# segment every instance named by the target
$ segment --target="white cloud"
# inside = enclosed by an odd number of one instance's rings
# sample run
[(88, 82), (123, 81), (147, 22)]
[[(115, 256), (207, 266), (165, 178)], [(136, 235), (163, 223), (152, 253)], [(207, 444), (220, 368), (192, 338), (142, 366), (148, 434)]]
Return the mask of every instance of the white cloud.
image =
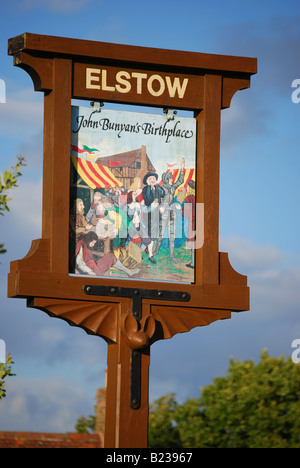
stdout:
[(300, 310), (300, 268), (290, 264), (285, 254), (275, 246), (269, 245), (259, 245), (250, 240), (244, 239), (238, 236), (232, 236), (221, 240), (221, 250), (229, 253), (229, 259), (231, 264), (236, 271), (240, 273), (248, 276), (248, 283), (250, 287), (250, 302), (251, 308), (250, 319), (259, 322), (264, 321), (272, 323), (274, 325), (277, 321), (297, 323)]
[(21, 91), (13, 93), (9, 92), (9, 84), (6, 104), (0, 107), (0, 134), (7, 138), (12, 137), (20, 139), (20, 136), (24, 138), (31, 134), (35, 134), (38, 130), (42, 129), (43, 123), (43, 102), (41, 93), (34, 93), (32, 88), (21, 89)]
[(290, 267), (278, 268), (268, 269), (264, 271), (257, 272), (250, 277), (252, 285), (255, 302), (259, 306), (263, 313), (269, 316), (278, 317), (282, 316), (283, 320), (294, 320), (297, 316), (297, 322), (300, 311), (300, 268), (296, 267)]
[(33, 239), (40, 237), (42, 222), (42, 179), (35, 181), (25, 181), (20, 178), (19, 186), (11, 195), (12, 199), (10, 203), (10, 212), (5, 225), (9, 230), (11, 236), (14, 231), (16, 233), (15, 237), (20, 239), (20, 234), (23, 239), (29, 237)]
[(78, 418), (83, 414), (87, 415), (93, 413), (93, 406), (94, 402), (90, 400), (82, 389), (76, 387), (72, 384), (57, 378), (27, 378), (15, 376), (10, 378), (6, 381), (7, 397), (1, 402), (0, 409), (0, 430), (16, 431), (59, 432), (74, 432), (74, 426)]
[(281, 263), (284, 257), (284, 253), (279, 250), (276, 246), (270, 245), (259, 245), (252, 241), (235, 235), (233, 235), (226, 238), (220, 238), (220, 250), (223, 251), (228, 252), (230, 262), (234, 268), (239, 272), (245, 271), (249, 273), (258, 271), (266, 274), (266, 271), (270, 271), (271, 267), (276, 269)]

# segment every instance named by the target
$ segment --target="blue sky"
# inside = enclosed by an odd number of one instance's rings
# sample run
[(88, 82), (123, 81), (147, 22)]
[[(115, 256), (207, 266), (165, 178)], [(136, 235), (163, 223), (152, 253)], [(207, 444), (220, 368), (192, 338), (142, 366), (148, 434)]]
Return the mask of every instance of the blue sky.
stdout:
[(258, 360), (263, 348), (268, 348), (269, 354), (291, 356), (291, 342), (300, 337), (299, 168), (299, 139), (300, 105), (292, 102), (292, 81), (300, 78), (300, 6), (293, 1), (212, 2), (197, 0), (163, 2), (154, 0), (150, 3), (88, 0), (15, 0), (1, 5), (0, 58), (0, 78), (6, 83), (6, 103), (0, 103), (0, 172), (14, 164), (16, 154), (24, 156), (27, 162), (18, 188), (12, 193), (11, 212), (0, 220), (1, 243), (5, 242), (8, 252), (0, 258), (0, 335), (14, 359), (16, 376), (7, 381), (8, 397), (0, 402), (0, 430), (52, 431), (61, 432), (72, 430), (78, 416), (92, 414), (96, 390), (104, 385), (106, 362), (106, 346), (104, 342), (39, 311), (27, 308), (24, 299), (6, 299), (6, 281), (10, 260), (22, 258), (28, 251), (32, 240), (41, 236), (41, 199), (43, 94), (34, 92), (30, 77), (24, 71), (13, 66), (12, 57), (7, 56), (7, 39), (25, 32), (152, 47), (231, 55), (258, 57), (258, 74), (253, 76), (250, 89), (236, 93), (229, 109), (222, 111), (220, 190), (220, 250), (228, 252), (231, 263), (238, 272), (247, 275), (251, 291), (251, 311), (233, 315), (232, 319), (212, 324), (155, 344), (151, 350), (150, 385), (150, 401), (167, 392), (175, 392), (180, 400), (199, 395), (199, 387), (210, 383), (213, 377), (226, 374), (229, 357)]

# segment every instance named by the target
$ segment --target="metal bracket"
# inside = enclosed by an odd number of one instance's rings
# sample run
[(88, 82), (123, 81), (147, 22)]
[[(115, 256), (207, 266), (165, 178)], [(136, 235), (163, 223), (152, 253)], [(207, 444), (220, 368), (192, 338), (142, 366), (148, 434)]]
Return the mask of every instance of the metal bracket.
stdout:
[(89, 104), (94, 108), (94, 109), (92, 113), (96, 113), (94, 112), (100, 113), (101, 111), (101, 107), (105, 106), (103, 105), (105, 104), (101, 101), (94, 101)]
[(84, 288), (84, 292), (89, 295), (105, 296), (128, 297), (132, 299), (132, 311), (133, 315), (136, 319), (140, 321), (142, 317), (142, 299), (164, 300), (173, 301), (188, 302), (190, 299), (190, 295), (186, 292), (179, 291), (161, 290), (156, 290), (133, 288), (127, 288), (111, 286), (87, 285)]
[(164, 108), (163, 113), (167, 114), (166, 115), (166, 117), (169, 122), (169, 120), (173, 120), (176, 118), (174, 117), (177, 113), (177, 111), (172, 109)]
[[(88, 295), (106, 296), (127, 297), (131, 298), (132, 302), (132, 314), (139, 323), (142, 318), (142, 300), (144, 299), (163, 300), (185, 302), (190, 301), (190, 294), (186, 292), (165, 290), (154, 290), (134, 288), (127, 288), (111, 286), (87, 285), (84, 288), (84, 292)], [(132, 409), (139, 409), (141, 402), (141, 350), (135, 349), (131, 351), (131, 362), (130, 385), (130, 405)]]

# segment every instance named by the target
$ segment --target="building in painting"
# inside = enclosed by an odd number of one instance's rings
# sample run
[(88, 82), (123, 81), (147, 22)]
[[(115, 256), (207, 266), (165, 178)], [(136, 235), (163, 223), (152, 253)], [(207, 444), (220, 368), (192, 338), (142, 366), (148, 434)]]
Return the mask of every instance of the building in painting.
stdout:
[(148, 171), (153, 172), (157, 172), (146, 152), (146, 146), (142, 145), (141, 148), (134, 150), (105, 157), (98, 158), (96, 163), (102, 166), (108, 167), (115, 178), (119, 180), (124, 188), (128, 189), (136, 177), (143, 179), (144, 176)]

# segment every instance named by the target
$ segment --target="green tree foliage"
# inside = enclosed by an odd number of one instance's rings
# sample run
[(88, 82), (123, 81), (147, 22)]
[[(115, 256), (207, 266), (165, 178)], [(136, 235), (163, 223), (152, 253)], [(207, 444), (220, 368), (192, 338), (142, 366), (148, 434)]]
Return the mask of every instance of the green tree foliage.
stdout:
[(77, 433), (85, 434), (86, 433), (94, 433), (95, 431), (96, 416), (89, 416), (88, 417), (80, 416), (77, 421), (75, 425), (75, 429)]
[[(22, 175), (20, 171), (20, 167), (25, 166), (25, 159), (22, 157), (17, 157), (17, 161), (16, 165), (11, 168), (11, 172), (6, 169), (0, 176), (0, 215), (2, 216), (9, 211), (8, 203), (12, 200), (8, 197), (8, 193), (12, 188), (17, 187), (18, 178)], [(7, 357), (6, 363), (0, 363), (0, 399), (6, 396), (5, 383), (5, 377), (14, 375), (11, 370), (12, 361), (10, 354)], [(4, 254), (6, 251), (4, 244), (0, 244), (0, 254)]]
[(11, 364), (13, 364), (13, 362), (10, 355), (8, 355), (7, 358), (6, 363), (0, 363), (0, 400), (6, 396), (5, 383), (5, 379), (6, 377), (15, 375), (16, 374), (12, 374)]
[[(20, 168), (25, 165), (25, 159), (22, 157), (17, 157), (17, 161), (16, 165), (11, 168), (11, 171), (5, 170), (0, 176), (0, 215), (4, 216), (5, 212), (10, 211), (8, 205), (11, 200), (8, 196), (8, 192), (13, 188), (18, 186), (17, 184), (18, 180), (21, 175)], [(6, 252), (5, 247), (4, 249), (4, 244), (0, 244), (0, 255)]]
[(180, 447), (180, 436), (178, 428), (174, 423), (178, 407), (174, 394), (167, 394), (154, 402), (150, 405), (149, 422), (150, 433), (149, 438), (149, 443), (150, 447), (161, 448), (167, 447), (168, 448), (173, 448)]
[(153, 448), (160, 447), (170, 448), (174, 447), (191, 448), (195, 447), (208, 448), (300, 448), (300, 366), (295, 365), (291, 359), (269, 357), (267, 351), (262, 351), (260, 363), (256, 364), (252, 361), (245, 362), (230, 360), (229, 369), (225, 377), (215, 378), (212, 385), (201, 388), (201, 394), (199, 399), (189, 399), (181, 405), (177, 403), (174, 395), (168, 395), (159, 399), (151, 406), (149, 422), (149, 446)]

